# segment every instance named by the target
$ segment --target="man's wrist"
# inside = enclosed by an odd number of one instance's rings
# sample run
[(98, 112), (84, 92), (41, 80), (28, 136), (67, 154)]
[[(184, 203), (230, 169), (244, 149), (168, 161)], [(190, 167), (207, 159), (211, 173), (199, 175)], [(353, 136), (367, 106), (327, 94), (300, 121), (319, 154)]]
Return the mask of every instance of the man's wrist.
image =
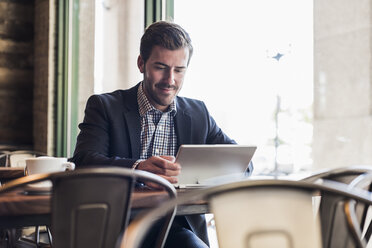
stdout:
[(137, 169), (137, 168), (140, 163), (140, 162), (144, 161), (144, 159), (140, 159), (138, 160), (133, 164), (132, 169)]

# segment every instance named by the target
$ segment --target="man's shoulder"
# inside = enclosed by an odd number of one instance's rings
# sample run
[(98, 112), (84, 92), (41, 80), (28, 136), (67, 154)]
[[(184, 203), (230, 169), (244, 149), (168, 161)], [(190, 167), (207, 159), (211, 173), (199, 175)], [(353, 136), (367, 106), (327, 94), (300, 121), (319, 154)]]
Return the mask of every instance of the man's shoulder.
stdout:
[(200, 100), (196, 99), (189, 98), (187, 97), (183, 97), (177, 96), (177, 107), (178, 109), (189, 110), (193, 110), (204, 109), (206, 108), (204, 102)]
[(100, 96), (104, 98), (120, 98), (125, 97), (131, 95), (136, 95), (137, 93), (138, 85), (136, 85), (128, 89), (123, 90), (121, 89), (106, 93), (99, 94), (99, 96)]
[(196, 99), (186, 97), (178, 96), (177, 97), (177, 104), (182, 106), (193, 105), (204, 105), (203, 101)]
[(100, 98), (110, 100), (110, 99), (112, 100), (121, 98), (125, 97), (126, 94), (128, 94), (128, 90), (115, 90), (115, 91), (103, 93), (96, 95)]
[(100, 101), (106, 104), (113, 104), (119, 102), (121, 103), (122, 101), (127, 100), (136, 99), (137, 85), (129, 89), (123, 90), (117, 90), (110, 92), (106, 93), (98, 94), (93, 95), (90, 97), (92, 101), (99, 99), (99, 101)]

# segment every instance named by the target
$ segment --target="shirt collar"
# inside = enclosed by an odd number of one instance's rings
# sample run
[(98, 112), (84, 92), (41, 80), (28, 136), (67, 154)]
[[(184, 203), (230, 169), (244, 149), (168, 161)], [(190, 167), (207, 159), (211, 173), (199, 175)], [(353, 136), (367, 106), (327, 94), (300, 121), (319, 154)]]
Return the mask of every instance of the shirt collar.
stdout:
[[(160, 112), (162, 113), (164, 112), (162, 112), (154, 107), (149, 101), (146, 96), (143, 89), (143, 83), (142, 81), (138, 88), (137, 96), (137, 100), (139, 107), (139, 112), (141, 117), (142, 117), (148, 113), (150, 111)], [(175, 98), (170, 105), (168, 109), (165, 113), (169, 113), (174, 116), (175, 115), (177, 111), (176, 104), (176, 98)]]

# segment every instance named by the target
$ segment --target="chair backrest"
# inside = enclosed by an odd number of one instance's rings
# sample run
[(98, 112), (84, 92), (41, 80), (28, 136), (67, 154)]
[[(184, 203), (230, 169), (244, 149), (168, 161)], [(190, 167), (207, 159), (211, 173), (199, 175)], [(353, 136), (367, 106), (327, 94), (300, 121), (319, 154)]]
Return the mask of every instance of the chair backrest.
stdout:
[(18, 150), (16, 151), (5, 151), (1, 154), (0, 155), (0, 166), (5, 167), (20, 167), (24, 168), (26, 165), (25, 160), (28, 158), (36, 157), (41, 156), (45, 156), (48, 154), (41, 152), (29, 150)]
[(129, 174), (99, 173), (92, 171), (77, 172), (69, 175), (61, 175), (57, 177), (53, 177), (53, 195), (51, 204), (52, 210), (51, 228), (53, 237), (53, 247), (103, 247), (114, 247), (117, 238), (122, 230), (122, 227), (126, 225), (129, 208), (130, 195), (133, 185), (133, 176)]
[(352, 166), (344, 167), (333, 169), (327, 169), (319, 171), (314, 173), (308, 177), (307, 177), (301, 180), (303, 181), (310, 182), (315, 182), (318, 180), (331, 180), (348, 184), (349, 183), (353, 180), (360, 175), (365, 173), (372, 172), (372, 165), (356, 165)]
[[(343, 196), (331, 194), (331, 193), (324, 192), (321, 196), (319, 211), (321, 218), (322, 231), (323, 239), (322, 238), (324, 248), (350, 248), (355, 247), (355, 242), (347, 226), (344, 210), (344, 206), (345, 202)], [(322, 182), (322, 180), (330, 180), (347, 184), (349, 184), (359, 176), (365, 173), (372, 172), (372, 166), (352, 166), (328, 170), (317, 173), (307, 178), (303, 179), (303, 181), (312, 182)], [(359, 223), (364, 223), (366, 218), (369, 205), (361, 204), (357, 204), (356, 209), (356, 215)], [(365, 191), (369, 188), (364, 187)]]
[(292, 188), (263, 187), (249, 190), (241, 189), (235, 189), (228, 192), (211, 196), (209, 203), (211, 211), (214, 215), (216, 226), (217, 235), (219, 242), (219, 247), (253, 248), (266, 247), (286, 248), (303, 247), (314, 248), (321, 247), (321, 237), (319, 220), (313, 216), (312, 203), (312, 195), (311, 191)]
[(322, 184), (317, 184), (299, 181), (273, 180), (247, 180), (196, 191), (186, 194), (155, 209), (146, 215), (133, 221), (129, 225), (121, 246), (123, 248), (137, 248), (151, 226), (154, 220), (176, 205), (189, 204), (203, 199), (208, 201), (211, 210), (215, 218), (219, 248), (234, 247), (322, 247), (321, 238), (322, 240), (320, 225), (317, 215), (313, 216), (312, 205), (312, 192), (326, 192), (361, 201), (372, 205), (372, 197), (370, 193), (363, 191), (354, 192), (345, 184), (327, 181)]
[[(51, 227), (53, 239), (53, 247), (60, 248), (68, 247), (70, 248), (89, 247), (106, 248), (115, 247), (119, 236), (121, 235), (127, 225), (130, 212), (130, 203), (131, 193), (137, 180), (153, 182), (163, 187), (173, 199), (176, 195), (176, 191), (169, 182), (162, 178), (151, 173), (121, 168), (106, 167), (104, 168), (94, 168), (80, 169), (73, 171), (45, 174), (27, 176), (10, 182), (0, 189), (0, 193), (4, 191), (8, 191), (26, 184), (47, 180), (51, 180), (53, 184), (51, 202)], [(169, 229), (169, 223), (173, 220), (174, 212), (164, 227), (164, 235), (166, 235)]]
[(6, 155), (10, 152), (8, 151), (3, 150), (1, 151), (0, 152), (0, 167), (5, 167), (6, 161), (8, 156)]
[[(368, 216), (371, 214), (371, 206), (362, 204), (362, 208), (370, 211), (369, 215), (367, 210), (366, 215), (364, 219), (360, 219), (357, 213), (359, 208), (361, 204), (353, 200), (347, 200), (344, 206), (344, 210), (350, 234), (354, 240), (357, 245), (356, 247), (367, 247), (368, 242), (370, 239), (372, 232), (372, 216)], [(372, 173), (366, 173), (359, 176), (350, 183), (349, 186), (351, 188), (360, 188), (369, 190), (371, 193), (372, 189)]]

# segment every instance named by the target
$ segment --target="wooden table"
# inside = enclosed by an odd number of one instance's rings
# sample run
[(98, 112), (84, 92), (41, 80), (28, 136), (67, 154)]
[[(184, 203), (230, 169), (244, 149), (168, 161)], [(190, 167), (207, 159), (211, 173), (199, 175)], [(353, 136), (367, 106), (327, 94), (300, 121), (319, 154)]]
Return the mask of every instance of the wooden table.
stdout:
[(7, 181), (18, 178), (24, 176), (24, 168), (18, 167), (0, 167), (0, 181), (2, 182)]
[[(50, 194), (35, 194), (29, 195), (25, 194), (25, 189), (27, 192), (27, 188), (23, 188), (15, 191), (10, 192), (0, 196), (0, 228), (5, 227), (41, 226), (46, 225), (50, 225)], [(143, 190), (132, 193), (131, 207), (132, 216), (143, 210), (155, 207), (168, 199), (168, 194), (164, 191), (156, 191)], [(208, 212), (208, 205), (204, 201), (200, 201), (187, 205), (179, 206), (177, 210), (177, 215), (201, 214)], [(0, 181), (4, 182), (24, 176), (24, 169), (17, 167), (0, 167)], [(188, 192), (187, 190), (183, 189), (178, 191), (178, 197)]]
[[(27, 195), (23, 189), (10, 192), (0, 196), (0, 227), (13, 227), (36, 226), (50, 225), (50, 194), (38, 195)], [(168, 194), (164, 191), (137, 191), (132, 194), (132, 214), (135, 215), (139, 212), (146, 209), (152, 208), (158, 205), (168, 199)], [(208, 212), (208, 204), (204, 201), (197, 201), (199, 202), (194, 202), (188, 205), (178, 206), (177, 215), (201, 214)], [(179, 196), (188, 192), (185, 190), (179, 190), (178, 193)]]

